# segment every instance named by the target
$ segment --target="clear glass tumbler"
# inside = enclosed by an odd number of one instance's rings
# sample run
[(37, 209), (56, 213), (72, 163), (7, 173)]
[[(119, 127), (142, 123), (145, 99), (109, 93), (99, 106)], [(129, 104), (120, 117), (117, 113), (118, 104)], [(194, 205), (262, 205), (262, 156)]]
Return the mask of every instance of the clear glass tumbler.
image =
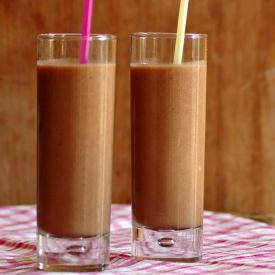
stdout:
[(176, 34), (168, 33), (134, 33), (131, 37), (132, 44), (131, 55), (131, 63), (132, 157), (132, 211), (133, 217), (132, 254), (137, 257), (186, 262), (193, 262), (201, 259), (202, 249), (203, 205), (204, 183), (205, 131), (207, 54), (207, 36), (202, 34), (186, 34), (182, 61), (179, 65), (174, 63), (174, 54), (176, 39)]
[[(37, 256), (39, 269), (53, 271), (77, 271), (100, 270), (104, 269), (109, 261), (110, 217), (113, 140), (114, 107), (115, 95), (115, 75), (116, 37), (109, 35), (91, 35), (84, 38), (79, 34), (44, 34), (38, 36), (37, 88), (38, 94), (38, 183), (37, 206), (38, 240)], [(87, 63), (81, 65), (80, 58), (81, 44), (88, 41), (90, 45)]]

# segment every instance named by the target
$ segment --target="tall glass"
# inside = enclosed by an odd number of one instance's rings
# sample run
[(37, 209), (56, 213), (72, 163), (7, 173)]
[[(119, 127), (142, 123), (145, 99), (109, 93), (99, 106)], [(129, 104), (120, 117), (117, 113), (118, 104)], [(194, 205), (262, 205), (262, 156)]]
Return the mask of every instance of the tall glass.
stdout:
[[(38, 241), (37, 255), (39, 269), (54, 271), (77, 271), (102, 270), (109, 263), (110, 217), (113, 133), (115, 86), (115, 70), (116, 38), (111, 35), (93, 35), (83, 38), (78, 34), (44, 34), (38, 36), (37, 86), (38, 90), (38, 199), (37, 203)], [(89, 56), (87, 64), (80, 64), (80, 55), (81, 43), (89, 39), (90, 47)]]
[(136, 33), (131, 36), (132, 45), (131, 56), (131, 98), (132, 120), (132, 201), (133, 227), (132, 254), (138, 257), (185, 262), (191, 262), (199, 260), (202, 254), (203, 200), (204, 186), (205, 127), (206, 100), (207, 36), (200, 34), (186, 34), (182, 62), (178, 65), (173, 63), (176, 38), (176, 34), (166, 33)]

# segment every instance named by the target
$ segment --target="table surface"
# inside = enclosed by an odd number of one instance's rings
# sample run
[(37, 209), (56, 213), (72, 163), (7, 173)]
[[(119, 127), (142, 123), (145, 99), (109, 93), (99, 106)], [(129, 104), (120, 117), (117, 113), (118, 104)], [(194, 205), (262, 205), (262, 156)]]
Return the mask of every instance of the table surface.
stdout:
[[(162, 273), (177, 274), (224, 274), (228, 273), (233, 274), (275, 274), (275, 226), (227, 214), (221, 214), (210, 212), (204, 212), (204, 243), (203, 260), (199, 263), (176, 263), (146, 260), (132, 258), (130, 254), (131, 232), (131, 215), (130, 206), (126, 205), (112, 205), (112, 212), (111, 237), (111, 261), (108, 269), (102, 274), (123, 274), (128, 273), (141, 274), (147, 273), (154, 274)], [(10, 206), (6, 207), (0, 207), (0, 273), (13, 274), (47, 274), (36, 270), (35, 256), (36, 250), (36, 214), (34, 206)]]

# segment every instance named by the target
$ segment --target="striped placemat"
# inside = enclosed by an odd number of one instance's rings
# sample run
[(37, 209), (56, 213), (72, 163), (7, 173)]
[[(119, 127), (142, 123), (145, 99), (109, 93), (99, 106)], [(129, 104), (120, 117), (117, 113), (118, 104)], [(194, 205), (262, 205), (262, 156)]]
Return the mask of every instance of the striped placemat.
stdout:
[[(275, 226), (273, 226), (228, 214), (219, 214), (211, 212), (205, 212), (204, 217), (204, 249), (202, 262), (189, 264), (144, 260), (132, 258), (130, 254), (131, 234), (130, 206), (126, 205), (112, 205), (111, 246), (111, 262), (109, 268), (102, 274), (125, 274), (129, 273), (138, 274), (157, 274), (161, 273), (178, 274), (275, 274)], [(36, 270), (35, 256), (36, 244), (36, 215), (34, 206), (11, 206), (7, 207), (0, 207), (0, 274), (47, 274)]]

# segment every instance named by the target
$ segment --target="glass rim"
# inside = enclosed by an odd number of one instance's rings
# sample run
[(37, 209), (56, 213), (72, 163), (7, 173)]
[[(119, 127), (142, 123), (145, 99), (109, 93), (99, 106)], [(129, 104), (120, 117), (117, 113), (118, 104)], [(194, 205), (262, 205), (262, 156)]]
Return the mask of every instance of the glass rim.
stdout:
[(86, 36), (84, 36), (80, 33), (44, 33), (42, 34), (38, 34), (37, 37), (38, 40), (65, 40), (63, 39), (70, 40), (75, 40), (88, 39), (92, 41), (94, 40), (101, 41), (105, 41), (116, 40), (117, 38), (117, 36), (110, 34), (90, 34)]
[[(136, 38), (162, 38), (173, 39), (177, 37), (177, 33), (161, 32), (133, 32), (135, 33), (131, 33), (130, 36)], [(207, 34), (197, 33), (186, 33), (185, 36), (185, 38), (192, 39), (205, 39), (209, 36)]]

